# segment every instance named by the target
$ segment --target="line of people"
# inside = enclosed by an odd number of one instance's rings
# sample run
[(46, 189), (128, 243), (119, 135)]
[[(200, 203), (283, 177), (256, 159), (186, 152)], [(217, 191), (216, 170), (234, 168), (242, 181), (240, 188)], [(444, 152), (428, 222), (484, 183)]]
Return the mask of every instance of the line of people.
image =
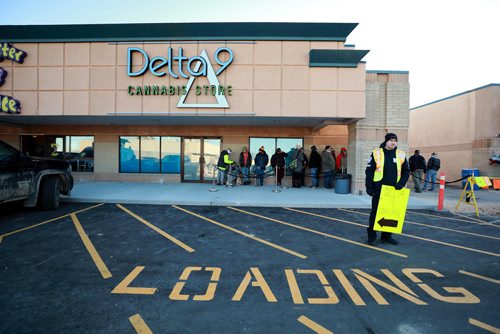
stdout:
[[(347, 152), (346, 148), (342, 148), (340, 154), (336, 157), (335, 150), (328, 144), (320, 154), (314, 144), (311, 148), (311, 153), (308, 159), (302, 146), (298, 145), (288, 153), (287, 153), (278, 148), (271, 158), (270, 164), (273, 172), (276, 171), (277, 185), (282, 187), (282, 183), (287, 167), (292, 173), (292, 188), (300, 188), (305, 186), (306, 169), (309, 168), (309, 174), (311, 177), (311, 183), (310, 188), (318, 188), (320, 184), (320, 174), (324, 180), (324, 188), (331, 189), (334, 185), (334, 179), (337, 173), (347, 173)], [(265, 150), (264, 146), (261, 146), (254, 159), (245, 145), (239, 157), (239, 169), (236, 165), (236, 161), (231, 160), (230, 156), (232, 152), (230, 148), (223, 150), (220, 155), (217, 165), (218, 170), (217, 185), (221, 185), (225, 184), (232, 186), (236, 178), (234, 170), (238, 169), (242, 176), (242, 185), (251, 185), (250, 176), (252, 170), (256, 178), (256, 186), (263, 186), (267, 166), (269, 162), (269, 158)], [(287, 166), (287, 158), (290, 157), (290, 162)], [(254, 163), (252, 166), (252, 159)]]
[(420, 150), (415, 150), (413, 155), (409, 158), (409, 165), (413, 180), (414, 184), (414, 188), (415, 192), (420, 193), (427, 190), (432, 192), (435, 188), (437, 171), (440, 169), (440, 160), (437, 154), (433, 152), (427, 163), (425, 158), (420, 154)]

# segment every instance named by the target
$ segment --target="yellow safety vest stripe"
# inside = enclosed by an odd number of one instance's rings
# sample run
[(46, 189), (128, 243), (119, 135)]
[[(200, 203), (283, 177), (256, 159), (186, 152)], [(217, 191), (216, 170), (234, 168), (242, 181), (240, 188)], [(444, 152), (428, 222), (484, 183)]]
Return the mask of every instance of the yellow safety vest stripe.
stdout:
[[(383, 171), (385, 159), (383, 149), (379, 148), (373, 151), (373, 156), (376, 165), (373, 180), (375, 182), (381, 181), (383, 177)], [(406, 158), (405, 152), (396, 148), (397, 168), (397, 182), (399, 182), (401, 175), (402, 166)]]

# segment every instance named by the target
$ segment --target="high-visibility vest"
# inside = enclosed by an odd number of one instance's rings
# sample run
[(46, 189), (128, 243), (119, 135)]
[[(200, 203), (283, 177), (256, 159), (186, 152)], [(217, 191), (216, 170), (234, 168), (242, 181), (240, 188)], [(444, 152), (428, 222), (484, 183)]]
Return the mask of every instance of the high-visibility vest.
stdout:
[[(373, 150), (373, 155), (375, 162), (376, 166), (374, 174), (373, 181), (376, 182), (381, 181), (383, 177), (384, 162), (385, 160), (384, 155), (383, 148), (380, 148)], [(396, 148), (397, 168), (397, 182), (399, 182), (401, 175), (402, 166), (406, 158), (405, 152)]]

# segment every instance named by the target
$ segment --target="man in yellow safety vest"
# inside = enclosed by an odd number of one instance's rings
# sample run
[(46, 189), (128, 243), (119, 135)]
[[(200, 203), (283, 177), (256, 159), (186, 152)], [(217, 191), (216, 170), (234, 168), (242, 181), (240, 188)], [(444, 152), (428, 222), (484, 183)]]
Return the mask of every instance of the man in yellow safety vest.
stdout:
[[(365, 172), (366, 176), (365, 184), (367, 194), (372, 196), (372, 207), (369, 218), (368, 237), (367, 243), (374, 246), (377, 234), (373, 229), (379, 202), (382, 185), (394, 186), (396, 190), (400, 190), (405, 187), (410, 175), (410, 171), (407, 159), (405, 153), (401, 150), (397, 149), (397, 145), (398, 139), (396, 134), (392, 133), (388, 133), (385, 137), (385, 141), (377, 149), (373, 150)], [(399, 243), (392, 237), (392, 233), (381, 232), (381, 242), (396, 245)]]

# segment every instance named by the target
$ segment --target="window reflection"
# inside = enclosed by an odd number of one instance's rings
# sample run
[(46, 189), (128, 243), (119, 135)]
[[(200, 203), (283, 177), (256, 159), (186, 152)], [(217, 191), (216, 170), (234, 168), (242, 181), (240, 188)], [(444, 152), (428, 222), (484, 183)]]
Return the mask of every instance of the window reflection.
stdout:
[(141, 137), (140, 157), (141, 172), (146, 173), (160, 173), (160, 136), (156, 137)]
[(125, 173), (135, 173), (139, 172), (139, 162), (138, 158), (140, 145), (139, 146), (140, 137), (136, 136), (129, 136), (125, 137), (120, 137), (120, 172)]
[(94, 136), (66, 136), (66, 145), (67, 157), (69, 156), (70, 163), (72, 167), (72, 171), (77, 172), (94, 172)]
[(161, 137), (161, 172), (171, 174), (180, 174), (181, 166), (180, 154), (181, 154), (181, 137)]

